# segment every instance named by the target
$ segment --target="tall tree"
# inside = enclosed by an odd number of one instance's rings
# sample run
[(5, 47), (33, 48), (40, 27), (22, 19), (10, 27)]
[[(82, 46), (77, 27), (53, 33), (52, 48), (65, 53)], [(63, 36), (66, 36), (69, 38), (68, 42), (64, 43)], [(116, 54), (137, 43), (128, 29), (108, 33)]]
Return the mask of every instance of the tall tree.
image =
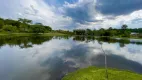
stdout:
[(35, 25), (31, 25), (31, 32), (34, 33), (38, 33), (36, 34), (40, 33), (44, 33), (45, 32), (45, 28), (41, 25), (33, 24)]
[(3, 28), (4, 31), (12, 33), (10, 32), (17, 32), (17, 27), (16, 26), (8, 25), (4, 25)]
[(122, 28), (123, 29), (127, 29), (128, 27), (126, 24), (122, 25), (121, 29)]
[(0, 20), (0, 28), (1, 30), (4, 25), (4, 21)]
[(53, 29), (49, 26), (44, 26), (46, 31), (47, 32), (53, 31), (51, 30)]
[(111, 28), (110, 26), (108, 30), (112, 30), (112, 26)]
[(23, 32), (28, 32), (28, 27), (32, 22), (32, 20), (25, 19), (19, 18), (18, 21), (22, 23), (20, 26), (20, 31)]
[(19, 18), (18, 21), (24, 24), (31, 24), (32, 22), (32, 20), (25, 19)]

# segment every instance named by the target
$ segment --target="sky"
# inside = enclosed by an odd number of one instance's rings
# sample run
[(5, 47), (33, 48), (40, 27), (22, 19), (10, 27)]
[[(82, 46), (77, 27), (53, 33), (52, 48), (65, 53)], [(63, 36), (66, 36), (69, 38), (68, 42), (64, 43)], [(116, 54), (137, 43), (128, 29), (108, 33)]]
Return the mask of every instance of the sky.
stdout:
[(104, 28), (106, 29), (110, 27), (117, 28), (121, 28), (121, 25), (126, 24), (127, 24), (129, 28), (142, 28), (142, 0), (1, 0), (0, 5), (0, 17), (5, 18), (16, 19), (20, 18), (24, 18), (29, 19), (34, 21), (32, 22), (39, 22), (52, 27), (54, 29), (65, 29), (69, 30), (78, 29), (87, 29), (85, 28), (93, 29), (97, 29)]

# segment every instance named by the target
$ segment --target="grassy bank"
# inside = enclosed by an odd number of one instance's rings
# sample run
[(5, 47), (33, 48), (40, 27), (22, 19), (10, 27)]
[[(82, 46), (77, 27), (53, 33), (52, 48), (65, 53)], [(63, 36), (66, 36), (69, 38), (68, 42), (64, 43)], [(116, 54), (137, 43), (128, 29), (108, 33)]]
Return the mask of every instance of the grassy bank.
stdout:
[[(70, 73), (63, 78), (62, 80), (106, 80), (105, 75), (106, 77), (105, 73), (105, 69), (104, 68), (90, 67), (89, 68), (81, 69), (74, 72)], [(134, 73), (134, 72), (120, 70), (114, 69), (108, 69), (108, 80), (142, 80), (142, 75)]]
[(98, 38), (103, 37), (107, 37), (114, 38), (127, 39), (142, 39), (141, 37), (133, 37), (135, 36), (125, 37), (115, 36), (111, 37), (113, 36), (94, 36)]
[(133, 36), (127, 37), (114, 36), (115, 37), (110, 37), (113, 38), (117, 38), (130, 39), (142, 39), (142, 37)]
[(34, 35), (47, 36), (60, 36), (69, 35), (67, 34), (60, 33), (54, 32), (56, 33), (51, 32), (50, 33), (46, 33), (42, 34), (43, 33), (39, 34), (41, 33), (38, 34), (34, 33), (0, 33), (0, 36), (12, 35), (13, 36), (29, 36)]
[(115, 38), (128, 39), (142, 39), (142, 37), (134, 36), (127, 37), (115, 36), (98, 36), (86, 35), (88, 36), (82, 35), (73, 35), (75, 36), (88, 37), (93, 37), (97, 38), (106, 37)]
[[(34, 33), (0, 33), (0, 36), (12, 35), (15, 36), (29, 36), (34, 35), (47, 36), (63, 36), (70, 35), (72, 34), (65, 34), (57, 32), (52, 32), (48, 33), (43, 33), (45, 34), (41, 33), (38, 34)], [(116, 38), (129, 39), (142, 39), (142, 38), (138, 37), (133, 37), (135, 36), (131, 37), (123, 37), (115, 36), (113, 37), (109, 36), (94, 36), (97, 37), (105, 37)], [(83, 36), (85, 35), (71, 35), (73, 36)]]

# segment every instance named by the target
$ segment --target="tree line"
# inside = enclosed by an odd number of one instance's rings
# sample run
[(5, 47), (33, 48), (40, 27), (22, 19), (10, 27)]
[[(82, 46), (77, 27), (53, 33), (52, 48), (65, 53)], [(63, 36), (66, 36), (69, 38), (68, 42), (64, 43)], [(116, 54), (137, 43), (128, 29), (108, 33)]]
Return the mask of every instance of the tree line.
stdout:
[(128, 37), (132, 36), (129, 34), (133, 33), (137, 33), (138, 34), (133, 36), (135, 36), (142, 37), (142, 28), (137, 28), (133, 29), (127, 28), (129, 27), (125, 24), (121, 26), (121, 29), (118, 29), (110, 27), (111, 28), (106, 29), (102, 28), (98, 30), (94, 29), (95, 30), (87, 29), (76, 29), (72, 31), (66, 30), (51, 30), (53, 29), (49, 26), (44, 25), (41, 23), (33, 23), (33, 21), (32, 20), (19, 18), (18, 20), (6, 19), (0, 18), (0, 32), (3, 33), (7, 32), (8, 33), (46, 33), (51, 32), (55, 33), (54, 32), (66, 34), (76, 35), (97, 36), (115, 36), (124, 37)]
[(0, 18), (0, 32), (4, 32), (15, 33), (21, 33), (19, 32), (24, 33), (45, 33), (46, 32), (47, 33), (52, 31), (52, 28), (50, 26), (46, 26), (41, 23), (37, 23), (33, 24), (32, 20), (25, 19), (19, 18), (18, 20), (6, 19)]
[(111, 28), (106, 29), (102, 28), (98, 30), (94, 29), (95, 30), (87, 29), (77, 29), (73, 30), (74, 35), (85, 35), (88, 36), (86, 35), (97, 36), (113, 36), (126, 37), (130, 37), (130, 34), (133, 33), (137, 34), (138, 36), (142, 37), (141, 33), (142, 35), (142, 28), (137, 28), (133, 29), (127, 28), (129, 27), (125, 24), (123, 25), (122, 25), (121, 29), (118, 29), (110, 27)]
[(90, 42), (94, 42), (96, 40), (99, 42), (114, 43), (119, 43), (120, 45), (120, 47), (124, 47), (126, 43), (127, 44), (131, 44), (142, 45), (142, 42), (136, 41), (131, 41), (128, 39), (119, 39), (107, 37), (101, 37), (87, 36), (74, 36), (73, 39), (75, 41), (85, 42), (84, 41), (87, 43)]
[(15, 46), (19, 46), (21, 48), (29, 48), (33, 46), (34, 45), (39, 45), (43, 43), (44, 42), (49, 41), (54, 37), (52, 36), (45, 37), (43, 36), (32, 35), (30, 36), (24, 36), (26, 37), (20, 36), (3, 36), (1, 37), (0, 35), (0, 48), (5, 45), (8, 45), (12, 47)]

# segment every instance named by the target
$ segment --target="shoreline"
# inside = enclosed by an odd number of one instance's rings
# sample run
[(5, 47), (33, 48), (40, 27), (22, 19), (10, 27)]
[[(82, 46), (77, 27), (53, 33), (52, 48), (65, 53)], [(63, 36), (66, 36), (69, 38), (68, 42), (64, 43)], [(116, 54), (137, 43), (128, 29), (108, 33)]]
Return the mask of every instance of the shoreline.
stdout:
[(10, 35), (15, 36), (30, 36), (34, 35), (45, 36), (64, 36), (69, 34), (57, 33), (37, 33), (39, 34), (33, 33), (9, 33), (11, 34), (7, 33), (0, 33), (0, 36), (6, 36)]
[[(84, 35), (76, 35), (66, 34), (60, 33), (54, 32), (56, 33), (52, 32), (49, 32), (51, 33), (37, 33), (39, 34), (33, 33), (0, 33), (0, 36), (5, 36), (9, 35), (16, 36), (30, 36), (34, 35), (47, 36), (83, 36), (87, 37)], [(107, 37), (114, 38), (127, 39), (142, 39), (142, 38), (138, 37), (126, 37), (112, 36), (86, 36), (89, 37), (97, 37), (95, 38), (100, 37)]]

